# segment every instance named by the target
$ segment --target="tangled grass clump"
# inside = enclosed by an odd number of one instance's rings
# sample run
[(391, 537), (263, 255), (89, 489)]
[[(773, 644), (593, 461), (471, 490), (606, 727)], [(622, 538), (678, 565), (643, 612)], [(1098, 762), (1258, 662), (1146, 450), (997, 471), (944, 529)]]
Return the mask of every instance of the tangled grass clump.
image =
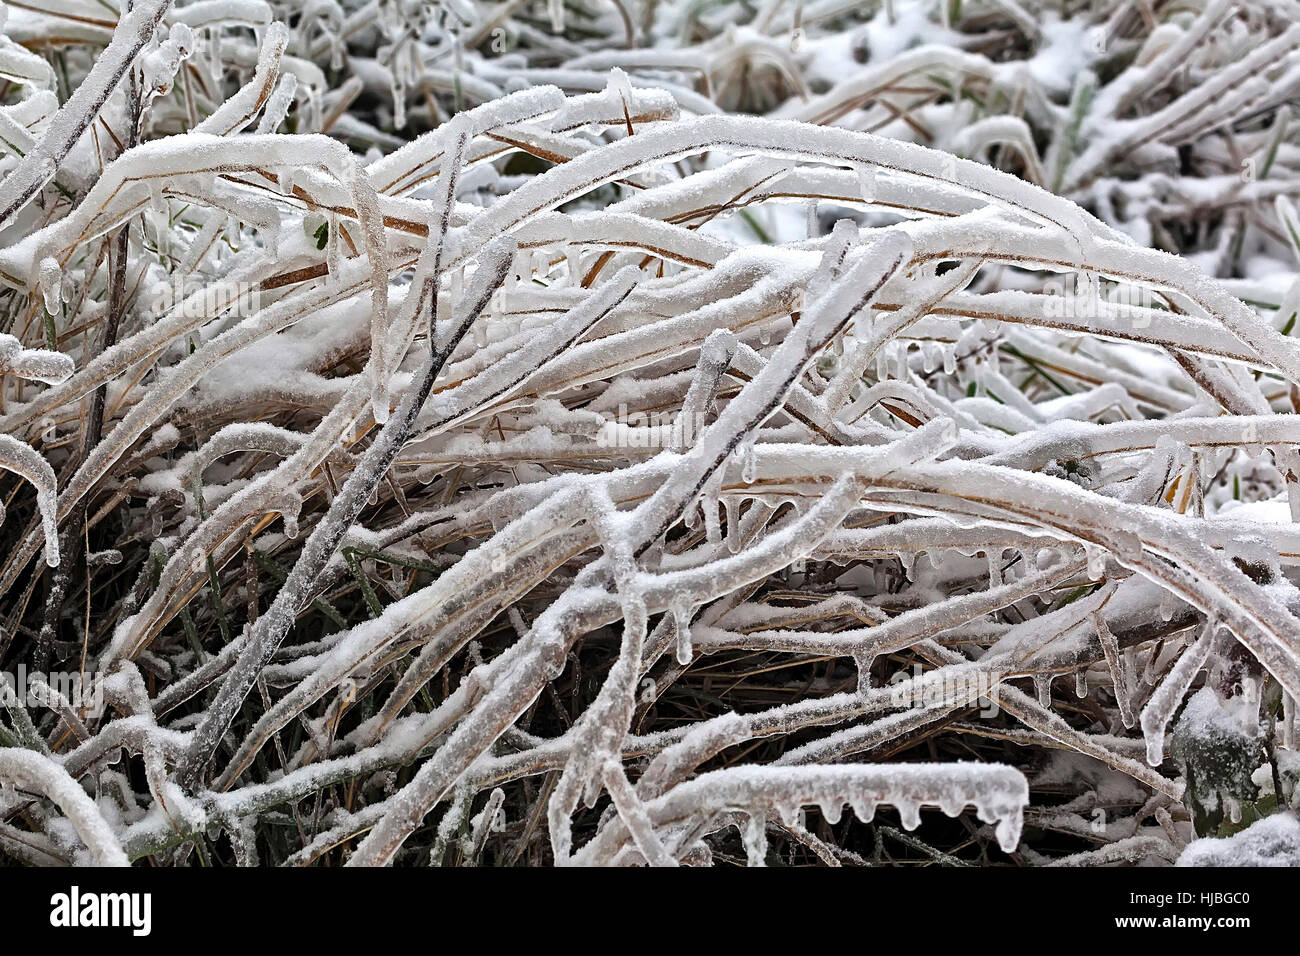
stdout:
[(1172, 864), (1195, 836), (1227, 836), (1298, 802), (1294, 702), (1300, 691), (1300, 342), (1300, 126), (1300, 5), (1290, 0), (885, 0), (216, 2), (54, 0), (38, 9), (11, 1), (0, 42), (0, 467), (7, 471), (0, 557), (0, 670), (28, 681), (0, 710), (0, 855), (23, 863), (284, 864)]

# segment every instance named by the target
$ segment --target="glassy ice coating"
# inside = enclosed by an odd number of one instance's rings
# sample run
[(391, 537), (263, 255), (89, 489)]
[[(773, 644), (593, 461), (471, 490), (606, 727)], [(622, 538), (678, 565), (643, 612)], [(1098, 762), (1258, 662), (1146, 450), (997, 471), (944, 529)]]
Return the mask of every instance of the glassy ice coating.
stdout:
[[(0, 6), (0, 621), (0, 675), (43, 675), (0, 709), (0, 860), (37, 864), (620, 865), (941, 863), (1099, 865), (1290, 859), (1300, 780), (1295, 725), (1300, 683), (1300, 199), (1300, 2), (1216, 0), (1190, 4), (982, 2), (455, 0), (137, 0)], [(85, 672), (109, 705), (92, 713), (59, 689), (57, 675)]]

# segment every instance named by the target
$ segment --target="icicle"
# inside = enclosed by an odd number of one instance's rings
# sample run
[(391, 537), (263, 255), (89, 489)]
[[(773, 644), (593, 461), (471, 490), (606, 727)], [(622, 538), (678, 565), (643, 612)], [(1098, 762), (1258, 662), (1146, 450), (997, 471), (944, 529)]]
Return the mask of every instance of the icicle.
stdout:
[(279, 506), (284, 523), (284, 534), (291, 539), (297, 539), (299, 532), (299, 519), (303, 502), (302, 496), (296, 490), (290, 489), (280, 497)]
[(861, 822), (866, 823), (871, 822), (874, 818), (877, 805), (875, 801), (869, 798), (863, 797), (855, 797), (850, 801), (850, 806), (855, 816)]
[(1162, 621), (1167, 622), (1172, 619), (1174, 611), (1174, 597), (1172, 593), (1166, 590), (1162, 594), (1159, 607), (1159, 613)]
[(949, 345), (944, 347), (943, 356), (943, 368), (946, 375), (953, 375), (956, 371), (957, 364), (955, 347)]
[(821, 814), (829, 825), (837, 825), (842, 816), (843, 807), (839, 798), (834, 795), (818, 804), (818, 807)]
[(451, 269), (448, 279), (448, 292), (451, 304), (454, 306), (460, 303), (464, 294), (465, 269), (462, 264), (461, 266)]
[(297, 89), (297, 77), (291, 73), (286, 73), (281, 77), (265, 107), (262, 117), (256, 129), (259, 134), (274, 133), (283, 121), (291, 105)]
[(1213, 644), (1213, 638), (1217, 628), (1210, 622), (1194, 645), (1182, 654), (1161, 683), (1152, 693), (1140, 716), (1140, 722), (1147, 744), (1147, 761), (1152, 766), (1159, 766), (1164, 760), (1164, 739), (1166, 727), (1190, 686), (1196, 674), (1205, 664), (1209, 657)]
[(803, 809), (798, 803), (792, 802), (787, 802), (779, 805), (776, 809), (776, 815), (786, 827), (802, 826)]
[(520, 282), (520, 275), (512, 268), (506, 275), (499, 294), (500, 309), (505, 312), (515, 307), (517, 299), (516, 295)]
[(962, 813), (967, 803), (965, 794), (953, 790), (941, 793), (938, 800), (938, 805), (941, 811), (949, 818), (956, 818)]
[(1104, 576), (1107, 556), (1104, 550), (1090, 546), (1085, 546), (1088, 578), (1094, 581), (1098, 581)]
[(53, 491), (38, 490), (37, 497), (37, 506), (41, 516), (43, 533), (45, 537), (44, 552), (47, 566), (52, 567), (58, 566), (60, 562), (57, 522), (57, 500)]
[(1261, 681), (1248, 676), (1242, 678), (1241, 683), (1242, 692), (1240, 696), (1241, 704), (1239, 711), (1242, 723), (1242, 730), (1245, 735), (1252, 736), (1257, 732), (1259, 716), (1261, 692)]
[(815, 200), (810, 200), (806, 206), (806, 234), (808, 239), (816, 239), (820, 234), (820, 229), (818, 211), (818, 202)]
[(41, 260), (38, 271), (38, 283), (43, 296), (45, 311), (51, 315), (57, 315), (60, 310), (62, 295), (62, 270), (57, 260), (52, 257), (47, 257)]
[(853, 321), (851, 333), (854, 339), (860, 342), (865, 341), (871, 338), (872, 331), (875, 326), (875, 312), (870, 309), (863, 309)]
[(986, 552), (986, 557), (988, 565), (989, 583), (990, 589), (1000, 586), (1003, 582), (1002, 571), (1003, 550), (999, 549), (992, 549)]
[(899, 552), (898, 558), (904, 572), (905, 578), (909, 583), (915, 583), (915, 574), (916, 554), (913, 552)]
[(854, 657), (858, 672), (857, 693), (864, 694), (871, 689), (871, 671), (876, 655), (865, 652), (855, 652)]
[(391, 87), (391, 93), (393, 101), (393, 121), (395, 129), (400, 130), (406, 126), (406, 89), (404, 81), (398, 78), (395, 66)]
[(550, 20), (552, 33), (559, 35), (564, 33), (565, 27), (565, 8), (563, 0), (548, 0), (548, 15)]
[(1294, 696), (1284, 691), (1283, 697), (1282, 742), (1283, 747), (1289, 750), (1296, 750), (1295, 724), (1296, 726), (1295, 701)]
[(771, 344), (772, 338), (772, 333), (770, 323), (765, 322), (760, 326), (758, 334), (760, 345), (765, 347)]
[(728, 550), (734, 555), (741, 550), (740, 521), (740, 501), (734, 496), (730, 496), (723, 500), (726, 518), (726, 538)]
[(45, 552), (46, 562), (49, 567), (57, 567), (60, 562), (57, 517), (57, 482), (53, 469), (46, 460), (29, 445), (8, 435), (0, 434), (0, 466), (23, 477), (36, 488), (38, 509), (40, 514), (45, 541)]
[(676, 659), (680, 666), (688, 666), (693, 658), (693, 650), (690, 629), (690, 623), (693, 611), (688, 605), (678, 603), (673, 606), (672, 613), (676, 634)]
[(1033, 680), (1039, 704), (1045, 708), (1050, 708), (1052, 702), (1051, 695), (1051, 679), (1050, 675), (1042, 673), (1037, 673), (1033, 676)]
[(751, 867), (764, 867), (767, 849), (766, 824), (764, 816), (759, 813), (751, 813), (744, 831), (744, 842), (747, 858), (747, 865)]
[(921, 822), (919, 801), (905, 797), (899, 796), (894, 801), (896, 809), (899, 815), (901, 824), (904, 830), (911, 831), (917, 829)]
[(721, 542), (721, 533), (719, 517), (719, 501), (715, 491), (705, 491), (701, 497), (701, 503), (703, 507), (707, 542), (713, 546)]
[(1080, 667), (1075, 673), (1075, 691), (1076, 697), (1082, 699), (1087, 697), (1088, 693), (1088, 684), (1086, 668)]
[(876, 173), (874, 167), (862, 166), (858, 168), (858, 179), (861, 196), (864, 202), (870, 204), (876, 200), (878, 188)]
[(341, 243), (339, 233), (339, 220), (336, 213), (332, 211), (328, 214), (327, 224), (326, 259), (330, 282), (337, 282), (341, 268)]
[(1241, 802), (1237, 799), (1223, 792), (1222, 799), (1228, 816), (1231, 823), (1236, 824), (1240, 823), (1242, 818), (1242, 809)]
[(1122, 721), (1125, 727), (1133, 727), (1135, 723), (1131, 702), (1130, 676), (1133, 672), (1133, 662), (1130, 654), (1126, 654), (1121, 658), (1117, 640), (1107, 623), (1102, 613), (1098, 612), (1093, 615), (1094, 623), (1105, 660), (1110, 670), (1114, 692)]
[(1157, 668), (1160, 644), (1147, 655), (1140, 679), (1140, 683), (1145, 686), (1154, 686), (1157, 678)]
[(754, 448), (754, 442), (752, 439), (745, 443), (743, 447), (742, 470), (741, 476), (742, 480), (745, 484), (752, 484), (756, 479), (756, 456)]
[(544, 675), (548, 681), (555, 681), (562, 675), (567, 665), (567, 656), (563, 653), (558, 653), (550, 652), (543, 656), (544, 665), (543, 663)]

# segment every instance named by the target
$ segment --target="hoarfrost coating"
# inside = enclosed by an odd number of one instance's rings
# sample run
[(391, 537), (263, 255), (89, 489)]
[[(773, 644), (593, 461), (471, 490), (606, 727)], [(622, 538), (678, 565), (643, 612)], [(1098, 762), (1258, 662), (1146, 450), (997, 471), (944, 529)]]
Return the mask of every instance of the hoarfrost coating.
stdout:
[[(1300, 682), (1300, 216), (1300, 5), (1293, 0), (936, 2), (343, 0), (339, 3), (133, 1), (119, 13), (93, 0), (0, 6), (0, 536), (0, 675), (44, 675), (0, 706), (0, 858), (28, 864), (438, 865), (1293, 864), (1300, 777), (1295, 725)], [(94, 704), (61, 690), (55, 674), (82, 674)]]

